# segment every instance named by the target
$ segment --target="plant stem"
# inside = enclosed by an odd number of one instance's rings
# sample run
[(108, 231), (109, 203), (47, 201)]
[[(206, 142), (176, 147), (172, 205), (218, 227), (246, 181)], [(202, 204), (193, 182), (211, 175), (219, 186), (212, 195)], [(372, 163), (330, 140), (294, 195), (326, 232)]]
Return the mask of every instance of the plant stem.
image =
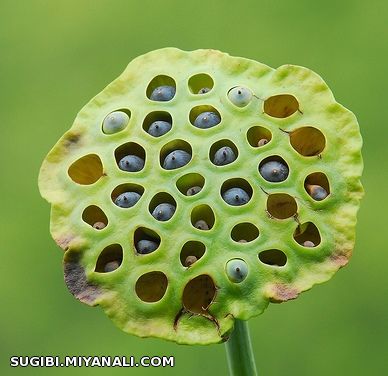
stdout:
[(247, 321), (239, 320), (235, 319), (234, 329), (229, 339), (225, 344), (226, 348), (229, 371), (231, 376), (257, 376), (257, 372), (253, 353), (251, 343)]

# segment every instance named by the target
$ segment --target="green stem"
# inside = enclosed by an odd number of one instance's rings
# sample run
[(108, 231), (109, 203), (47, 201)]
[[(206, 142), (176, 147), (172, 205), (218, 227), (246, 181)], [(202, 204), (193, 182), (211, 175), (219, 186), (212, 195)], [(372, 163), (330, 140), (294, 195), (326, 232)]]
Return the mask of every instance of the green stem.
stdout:
[(256, 366), (252, 349), (247, 321), (239, 320), (235, 320), (234, 329), (229, 339), (225, 344), (226, 348), (229, 371), (231, 376), (257, 376)]

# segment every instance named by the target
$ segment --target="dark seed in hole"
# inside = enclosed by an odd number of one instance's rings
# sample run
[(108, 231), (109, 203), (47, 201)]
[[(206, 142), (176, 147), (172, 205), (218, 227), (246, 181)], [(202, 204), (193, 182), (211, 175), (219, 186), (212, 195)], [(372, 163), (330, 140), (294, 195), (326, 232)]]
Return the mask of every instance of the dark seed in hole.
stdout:
[(214, 156), (213, 163), (218, 166), (225, 165), (232, 163), (236, 158), (236, 156), (234, 152), (230, 147), (226, 146), (217, 150)]
[(312, 198), (317, 201), (320, 201), (325, 199), (328, 195), (327, 191), (321, 186), (319, 185), (313, 185), (307, 184), (306, 187), (307, 191)]
[(248, 193), (244, 190), (240, 188), (231, 188), (222, 194), (224, 201), (230, 205), (234, 206), (238, 206), (246, 204), (250, 199)]
[(164, 85), (162, 86), (156, 87), (151, 94), (150, 99), (156, 101), (168, 101), (172, 99), (175, 95), (175, 88), (171, 86)]
[(284, 164), (278, 161), (269, 161), (265, 163), (260, 167), (260, 173), (264, 179), (270, 182), (280, 182), (286, 180), (288, 176), (289, 171), (287, 166)]
[(205, 230), (209, 230), (209, 227), (207, 223), (205, 223), (207, 222), (203, 220), (199, 220), (195, 223), (194, 227), (198, 228), (196, 229)]
[(189, 188), (187, 191), (187, 196), (192, 196), (200, 192), (202, 188), (198, 186), (196, 186)]
[(158, 121), (154, 121), (150, 126), (148, 130), (148, 133), (153, 136), (155, 137), (159, 137), (165, 134), (172, 128), (172, 124), (166, 121), (160, 121), (162, 120)]
[(315, 247), (315, 244), (311, 241), (305, 241), (303, 244), (304, 247)]
[(266, 145), (268, 142), (268, 140), (264, 138), (259, 140), (257, 145), (260, 147)]
[(156, 219), (160, 221), (166, 221), (170, 219), (174, 214), (176, 209), (174, 205), (167, 203), (162, 203), (158, 205), (157, 205), (153, 211), (152, 216)]
[(197, 261), (197, 257), (193, 256), (189, 255), (191, 256), (187, 256), (185, 260), (185, 266), (188, 267), (195, 263)]
[(99, 230), (100, 230), (106, 227), (105, 223), (101, 222), (97, 222), (93, 224), (93, 228)]
[(191, 155), (185, 151), (181, 150), (175, 150), (168, 154), (165, 158), (163, 164), (163, 168), (167, 170), (171, 170), (174, 169), (179, 168), (187, 164), (191, 159)]
[(114, 200), (115, 204), (120, 207), (125, 208), (129, 208), (135, 205), (139, 200), (141, 196), (136, 192), (125, 192), (121, 194)]
[(119, 168), (124, 171), (132, 172), (136, 172), (142, 170), (144, 166), (144, 162), (145, 163), (143, 159), (135, 155), (128, 155), (124, 157), (119, 161)]
[(159, 244), (157, 242), (149, 240), (143, 240), (145, 239), (138, 241), (136, 247), (138, 253), (141, 254), (148, 254), (154, 252), (159, 246)]
[(111, 262), (107, 262), (104, 267), (104, 272), (111, 272), (117, 269), (120, 265), (121, 264), (117, 261), (109, 261)]
[(204, 87), (205, 88), (201, 88), (198, 92), (198, 94), (204, 94), (210, 91), (210, 88)]
[(219, 115), (214, 112), (208, 111), (202, 113), (197, 116), (194, 122), (194, 126), (198, 128), (205, 129), (210, 128), (220, 123), (221, 119), (220, 119)]

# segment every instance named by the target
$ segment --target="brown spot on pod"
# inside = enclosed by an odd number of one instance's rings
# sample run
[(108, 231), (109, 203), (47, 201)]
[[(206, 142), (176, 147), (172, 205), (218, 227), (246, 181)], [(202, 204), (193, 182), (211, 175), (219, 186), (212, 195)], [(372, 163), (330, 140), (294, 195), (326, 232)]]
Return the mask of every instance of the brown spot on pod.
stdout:
[(297, 298), (299, 294), (299, 292), (297, 289), (284, 284), (278, 283), (271, 286), (270, 294), (269, 298), (270, 302), (275, 303), (280, 303)]

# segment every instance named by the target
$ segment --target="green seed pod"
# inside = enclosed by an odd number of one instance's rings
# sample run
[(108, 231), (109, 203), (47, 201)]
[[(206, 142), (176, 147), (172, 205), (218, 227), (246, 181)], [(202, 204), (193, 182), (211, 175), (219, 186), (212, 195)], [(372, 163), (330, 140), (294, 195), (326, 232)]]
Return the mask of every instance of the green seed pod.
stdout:
[[(168, 47), (134, 59), (122, 74), (80, 111), (73, 125), (50, 151), (42, 165), (39, 178), (40, 193), (51, 203), (51, 230), (53, 238), (64, 251), (64, 270), (66, 284), (73, 295), (86, 304), (101, 306), (118, 327), (129, 333), (143, 337), (152, 336), (187, 344), (207, 344), (221, 342), (230, 334), (235, 319), (248, 319), (263, 312), (270, 302), (281, 302), (293, 299), (316, 284), (326, 281), (341, 267), (346, 265), (354, 247), (356, 215), (363, 192), (360, 180), (362, 170), (361, 137), (355, 116), (336, 101), (324, 81), (309, 69), (286, 64), (274, 70), (261, 63), (212, 50), (183, 51)], [(219, 167), (212, 162), (215, 152), (222, 146), (230, 146), (238, 159)], [(119, 169), (120, 159), (133, 154), (146, 162), (136, 173)], [(156, 220), (151, 213), (162, 203), (171, 204), (177, 209), (168, 221)], [(233, 103), (240, 94), (228, 91), (238, 86), (248, 88), (255, 94), (244, 108)], [(171, 128), (159, 138), (147, 132), (155, 121), (169, 121)], [(204, 113), (216, 114), (217, 122), (210, 124), (194, 123)], [(208, 230), (201, 231), (194, 227), (200, 221), (205, 222)], [(246, 193), (242, 203), (240, 193), (231, 197), (231, 188)], [(115, 112), (121, 112), (122, 121), (109, 119)], [(103, 230), (92, 229), (99, 221), (107, 227)], [(199, 95), (202, 88), (212, 89)]]

